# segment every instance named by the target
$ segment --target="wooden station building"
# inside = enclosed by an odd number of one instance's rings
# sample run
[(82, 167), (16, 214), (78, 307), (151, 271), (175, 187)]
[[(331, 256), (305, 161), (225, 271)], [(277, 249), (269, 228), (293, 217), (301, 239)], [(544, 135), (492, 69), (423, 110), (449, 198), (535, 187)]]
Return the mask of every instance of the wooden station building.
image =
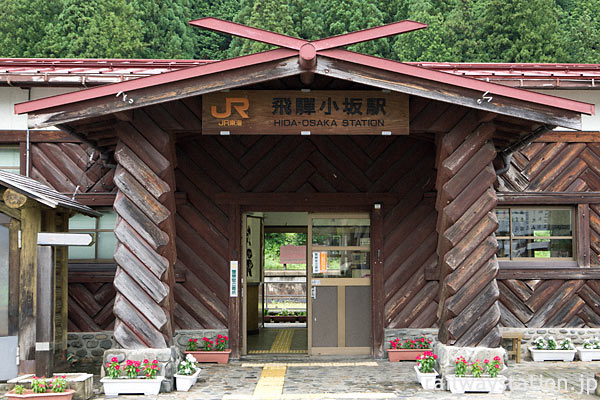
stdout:
[[(221, 329), (229, 331), (234, 358), (246, 353), (247, 216), (253, 213), (304, 213), (308, 235), (308, 354), (383, 354), (385, 329), (437, 327), (439, 341), (448, 345), (498, 347), (501, 341), (501, 326), (527, 327), (556, 326), (600, 327), (600, 273), (598, 269), (600, 222), (600, 149), (597, 143), (561, 142), (555, 127), (581, 130), (581, 115), (594, 115), (594, 105), (443, 72), (425, 66), (402, 63), (354, 53), (340, 47), (425, 27), (408, 21), (312, 42), (208, 18), (191, 22), (195, 25), (276, 45), (275, 50), (222, 61), (205, 63), (156, 75), (16, 104), (16, 114), (27, 113), (31, 130), (56, 125), (102, 161), (82, 184), (62, 168), (62, 181), (48, 165), (69, 165), (57, 154), (67, 152), (77, 173), (81, 170), (81, 147), (40, 143), (32, 176), (60, 185), (85, 186), (77, 198), (89, 205), (112, 206), (116, 212), (114, 298), (110, 302), (114, 339), (122, 348), (170, 347), (176, 330)], [(554, 141), (538, 142), (544, 134), (554, 135)]]

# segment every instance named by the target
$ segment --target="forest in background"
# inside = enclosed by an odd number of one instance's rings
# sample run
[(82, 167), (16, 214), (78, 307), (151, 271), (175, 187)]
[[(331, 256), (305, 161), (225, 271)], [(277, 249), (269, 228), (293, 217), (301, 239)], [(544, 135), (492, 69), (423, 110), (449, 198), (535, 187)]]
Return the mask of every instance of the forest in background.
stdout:
[(282, 0), (3, 0), (0, 12), (0, 57), (211, 59), (218, 60), (265, 50), (270, 48), (264, 44), (206, 31), (188, 25), (189, 20), (212, 16), (309, 40), (332, 36), (406, 19), (427, 23), (427, 29), (351, 46), (349, 50), (402, 61), (580, 63), (598, 63), (600, 59), (600, 0)]

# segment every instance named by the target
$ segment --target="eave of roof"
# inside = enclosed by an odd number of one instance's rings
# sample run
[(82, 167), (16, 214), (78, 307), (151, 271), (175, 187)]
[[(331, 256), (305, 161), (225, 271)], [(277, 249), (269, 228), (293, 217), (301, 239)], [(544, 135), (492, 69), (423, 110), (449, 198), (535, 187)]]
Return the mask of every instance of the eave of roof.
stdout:
[[(282, 48), (274, 50), (207, 64), (116, 84), (108, 85), (27, 102), (15, 105), (16, 114), (29, 113), (39, 114), (45, 112), (57, 111), (60, 107), (71, 104), (116, 95), (121, 92), (128, 93), (140, 89), (155, 87), (198, 77), (280, 60), (298, 55), (297, 51)], [(562, 110), (590, 115), (594, 113), (594, 105), (562, 98), (509, 87), (461, 76), (408, 64), (350, 52), (345, 50), (334, 49), (319, 51), (319, 57), (326, 57), (351, 63), (357, 66), (366, 65), (370, 67), (431, 81), (460, 89), (466, 88), (479, 92), (526, 102)], [(573, 127), (573, 125), (563, 125), (567, 127)]]
[(55, 208), (60, 207), (70, 209), (90, 216), (99, 217), (101, 214), (86, 206), (60, 193), (54, 189), (39, 182), (33, 179), (20, 175), (0, 170), (0, 186), (11, 189), (28, 197), (38, 202), (51, 208)]

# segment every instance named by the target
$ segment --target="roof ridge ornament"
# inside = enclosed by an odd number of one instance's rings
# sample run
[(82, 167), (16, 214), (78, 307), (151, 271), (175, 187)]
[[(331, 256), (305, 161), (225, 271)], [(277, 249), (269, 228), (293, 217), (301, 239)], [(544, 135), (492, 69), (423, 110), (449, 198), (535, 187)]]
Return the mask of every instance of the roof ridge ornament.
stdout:
[(409, 20), (406, 20), (366, 29), (312, 41), (296, 38), (286, 35), (248, 26), (212, 17), (207, 17), (190, 21), (190, 25), (218, 32), (224, 33), (289, 49), (299, 51), (299, 64), (302, 69), (310, 70), (316, 66), (316, 56), (320, 50), (329, 50), (349, 45), (382, 38), (425, 28), (429, 25)]

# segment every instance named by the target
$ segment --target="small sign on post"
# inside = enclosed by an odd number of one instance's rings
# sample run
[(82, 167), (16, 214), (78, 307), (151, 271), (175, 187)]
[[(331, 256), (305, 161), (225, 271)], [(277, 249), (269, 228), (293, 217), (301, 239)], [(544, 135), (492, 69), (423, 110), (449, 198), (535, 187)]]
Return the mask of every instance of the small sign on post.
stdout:
[(95, 236), (89, 233), (66, 233), (44, 232), (39, 232), (38, 237), (37, 244), (45, 246), (89, 246), (95, 243)]
[(230, 297), (237, 297), (238, 295), (238, 261), (230, 261)]

